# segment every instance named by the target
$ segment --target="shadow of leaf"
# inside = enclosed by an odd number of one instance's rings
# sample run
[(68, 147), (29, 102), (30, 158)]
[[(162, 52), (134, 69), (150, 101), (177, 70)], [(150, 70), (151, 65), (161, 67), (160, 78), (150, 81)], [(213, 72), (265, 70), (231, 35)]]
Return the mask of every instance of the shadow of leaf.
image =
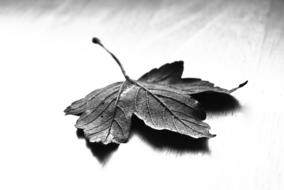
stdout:
[(143, 121), (134, 116), (132, 119), (132, 135), (137, 135), (148, 144), (154, 148), (155, 150), (164, 151), (174, 152), (179, 154), (188, 152), (195, 153), (209, 153), (208, 143), (208, 139), (206, 138), (195, 139), (190, 137), (169, 131), (165, 130), (155, 130), (145, 125)]
[[(211, 152), (210, 151), (208, 145), (208, 139), (206, 138), (195, 139), (184, 135), (165, 130), (155, 130), (149, 127), (141, 120), (134, 115), (133, 114), (132, 121), (131, 136), (137, 135), (145, 142), (149, 145), (155, 150), (160, 151), (167, 151), (176, 153), (180, 154), (187, 153), (203, 153), (207, 154)], [(211, 115), (216, 115), (225, 114), (229, 112), (234, 112), (240, 109), (241, 107), (237, 99), (232, 96), (228, 94), (222, 93), (213, 93), (208, 92), (192, 95), (196, 100), (198, 100), (205, 110), (205, 111)], [(119, 145), (113, 143), (108, 145), (106, 145), (95, 143), (90, 143), (84, 136), (83, 130), (77, 129), (76, 133), (78, 138), (85, 139), (86, 145), (91, 151), (93, 155), (97, 158), (100, 163), (104, 165), (108, 162), (112, 154), (118, 149)]]
[(93, 156), (96, 157), (99, 162), (103, 165), (105, 165), (109, 160), (112, 154), (118, 149), (119, 145), (114, 143), (106, 145), (97, 143), (92, 143), (87, 140), (84, 136), (84, 134), (83, 130), (79, 129), (77, 129), (76, 134), (79, 139), (85, 139), (86, 142), (86, 144), (87, 148), (91, 151)]
[(192, 95), (193, 98), (199, 101), (199, 102), (207, 113), (211, 115), (220, 115), (225, 114), (229, 112), (233, 112), (237, 111), (241, 108), (240, 104), (237, 99), (232, 96), (232, 95), (224, 93), (208, 92), (203, 92), (205, 93), (201, 93)]

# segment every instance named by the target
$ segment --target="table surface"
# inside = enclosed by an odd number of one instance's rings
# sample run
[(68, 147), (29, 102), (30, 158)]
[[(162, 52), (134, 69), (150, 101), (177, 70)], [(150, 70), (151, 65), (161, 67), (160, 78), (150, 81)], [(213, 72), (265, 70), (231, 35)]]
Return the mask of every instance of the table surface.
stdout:
[[(110, 189), (144, 189), (148, 188), (171, 189), (191, 188), (196, 189), (283, 189), (284, 155), (283, 127), (284, 69), (284, 2), (280, 0), (227, 1), (223, 0), (157, 1), (67, 1), (26, 1), (0, 1), (0, 74), (1, 92), (0, 103), (1, 107), (0, 160), (0, 189), (89, 189), (93, 188)], [(93, 90), (117, 81), (123, 80), (123, 76), (114, 61), (100, 48), (91, 43), (92, 36), (98, 36), (107, 47), (113, 51), (122, 62), (128, 74), (135, 79), (151, 69), (176, 60), (184, 60), (184, 77), (197, 77), (211, 81), (217, 85), (229, 89), (248, 79), (248, 85), (232, 94), (240, 101), (241, 108), (234, 111), (208, 114), (206, 121), (211, 127), (211, 132), (218, 135), (206, 141), (202, 140), (193, 141), (182, 136), (152, 130), (135, 118), (132, 126), (134, 130), (128, 143), (115, 146), (106, 147), (87, 143), (74, 126), (77, 117), (64, 115), (63, 111), (71, 102), (84, 96)]]

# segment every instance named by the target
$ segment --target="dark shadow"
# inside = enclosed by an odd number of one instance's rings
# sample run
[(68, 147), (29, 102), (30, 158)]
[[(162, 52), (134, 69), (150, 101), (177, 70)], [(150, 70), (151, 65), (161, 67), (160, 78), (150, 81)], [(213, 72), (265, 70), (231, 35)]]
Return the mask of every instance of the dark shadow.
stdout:
[(105, 165), (108, 161), (113, 153), (118, 149), (119, 145), (117, 144), (112, 143), (107, 145), (96, 143), (91, 143), (86, 139), (85, 139), (83, 130), (79, 129), (77, 129), (76, 134), (78, 138), (82, 139), (84, 138), (86, 142), (86, 146), (90, 149), (94, 157), (95, 156), (101, 164)]
[(207, 113), (210, 115), (220, 115), (228, 113), (231, 113), (239, 110), (241, 107), (237, 99), (230, 95), (229, 94), (212, 92), (205, 92), (203, 93), (192, 95), (194, 99), (198, 100), (206, 112)]
[[(163, 151), (167, 151), (174, 152), (180, 154), (189, 152), (194, 153), (210, 153), (208, 145), (208, 139), (206, 138), (195, 139), (188, 136), (183, 135), (166, 130), (155, 130), (145, 125), (143, 121), (139, 119), (134, 115), (132, 119), (131, 136), (137, 135), (145, 142), (151, 146), (156, 150)], [(230, 95), (229, 94), (212, 92), (199, 93), (201, 94), (191, 95), (197, 100), (198, 100), (208, 115), (220, 115), (239, 110), (241, 107), (237, 99)], [(77, 138), (84, 138), (86, 142), (86, 146), (90, 149), (92, 153), (98, 160), (103, 165), (107, 163), (113, 153), (118, 149), (119, 145), (113, 144), (106, 145), (95, 143), (91, 143), (85, 139), (84, 135), (83, 130), (77, 129)]]
[(133, 135), (137, 135), (148, 144), (152, 146), (154, 149), (162, 151), (168, 151), (178, 153), (180, 154), (188, 152), (195, 153), (209, 153), (208, 143), (208, 139), (206, 138), (195, 139), (190, 137), (169, 131), (165, 130), (155, 130), (145, 125), (143, 121), (139, 119), (135, 116), (133, 116), (132, 121), (132, 131), (131, 136)]

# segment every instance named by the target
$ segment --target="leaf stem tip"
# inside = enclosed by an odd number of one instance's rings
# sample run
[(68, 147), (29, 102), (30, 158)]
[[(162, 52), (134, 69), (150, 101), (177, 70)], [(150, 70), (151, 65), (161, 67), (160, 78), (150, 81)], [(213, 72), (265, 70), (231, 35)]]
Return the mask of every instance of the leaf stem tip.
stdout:
[(240, 88), (244, 86), (248, 83), (248, 80), (243, 83), (239, 85), (239, 89)]
[(101, 42), (99, 38), (95, 37), (93, 37), (92, 42), (95, 44), (101, 44)]

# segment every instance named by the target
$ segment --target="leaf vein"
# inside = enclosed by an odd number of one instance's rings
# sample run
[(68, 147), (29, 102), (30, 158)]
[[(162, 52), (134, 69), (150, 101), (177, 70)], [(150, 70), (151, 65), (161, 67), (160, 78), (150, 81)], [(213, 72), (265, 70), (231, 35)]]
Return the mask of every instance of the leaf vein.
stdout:
[(137, 98), (139, 93), (141, 89), (142, 88), (138, 88), (137, 93), (136, 91), (134, 102), (135, 100), (134, 105), (135, 103), (134, 107), (135, 105), (135, 110), (137, 110)]
[(117, 123), (118, 126), (122, 133), (122, 136), (124, 136), (123, 128), (122, 127), (120, 123), (115, 119), (114, 118), (114, 122)]
[(196, 111), (194, 108), (189, 105), (188, 105), (185, 103), (176, 99), (174, 99), (174, 98), (161, 95), (157, 95), (158, 97), (162, 97), (166, 99), (170, 99), (179, 103), (189, 108), (194, 111)]
[(121, 110), (124, 115), (125, 118), (127, 118), (125, 111), (122, 109), (124, 108), (122, 108), (118, 105), (117, 104), (117, 108)]
[(115, 103), (115, 107), (114, 108), (112, 120), (110, 124), (108, 132), (105, 138), (105, 142), (107, 140), (108, 136), (109, 136), (111, 131), (112, 125), (113, 124), (116, 113), (116, 109), (119, 101), (120, 99), (121, 94), (123, 91), (124, 85), (125, 85), (127, 81), (126, 81), (122, 83), (119, 90)]
[[(99, 116), (101, 116), (108, 108), (114, 101), (116, 99), (112, 99), (110, 103), (97, 115), (98, 116), (94, 118), (88, 122), (83, 125), (87, 125), (99, 118)], [(90, 112), (92, 113), (95, 111)], [(86, 116), (87, 117), (89, 114)]]
[[(170, 113), (171, 114), (175, 117), (182, 123), (187, 126), (179, 117), (175, 115), (173, 111), (166, 106), (168, 105), (164, 105), (166, 104), (160, 100), (159, 97), (158, 97), (154, 94), (151, 92), (146, 88), (140, 84), (138, 83), (135, 84), (139, 86), (142, 88), (146, 91), (150, 93), (159, 103), (167, 109)], [(204, 134), (203, 133), (195, 129), (190, 127), (190, 126), (187, 127), (191, 128), (194, 132), (195, 131), (200, 134)]]
[(175, 116), (173, 114), (173, 123), (176, 130), (177, 131), (179, 131), (175, 122)]
[(90, 131), (95, 128), (97, 128), (103, 125), (112, 119), (112, 117), (109, 118), (103, 122), (98, 125), (91, 128), (92, 127), (84, 129), (84, 131)]
[(149, 100), (148, 93), (149, 92), (145, 91), (146, 92), (145, 96), (146, 94), (146, 102), (147, 108), (151, 121), (155, 128), (156, 124), (154, 122), (151, 112), (149, 104)]

